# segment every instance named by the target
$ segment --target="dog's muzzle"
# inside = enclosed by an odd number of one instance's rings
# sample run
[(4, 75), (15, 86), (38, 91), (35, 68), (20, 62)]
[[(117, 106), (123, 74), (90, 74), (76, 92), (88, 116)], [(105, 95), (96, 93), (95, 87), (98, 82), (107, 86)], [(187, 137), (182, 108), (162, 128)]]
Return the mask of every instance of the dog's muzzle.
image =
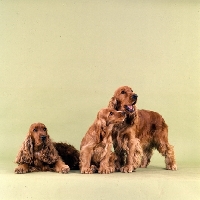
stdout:
[(43, 143), (44, 141), (45, 143), (46, 137), (45, 135), (41, 135), (40, 137)]
[(130, 105), (125, 105), (124, 107), (126, 111), (131, 112), (131, 113), (135, 111), (134, 106), (136, 104), (138, 96), (137, 94), (133, 94), (131, 98), (131, 99), (133, 103)]
[(132, 105), (135, 105), (137, 101), (138, 95), (137, 94), (133, 94), (132, 99), (134, 101)]

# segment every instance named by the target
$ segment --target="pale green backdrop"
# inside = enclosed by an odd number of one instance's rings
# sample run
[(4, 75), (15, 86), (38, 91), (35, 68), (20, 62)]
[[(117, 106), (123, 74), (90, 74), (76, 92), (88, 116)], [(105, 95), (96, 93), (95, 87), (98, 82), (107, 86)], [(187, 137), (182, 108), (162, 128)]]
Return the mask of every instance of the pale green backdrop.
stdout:
[[(162, 114), (169, 126), (169, 142), (174, 145), (178, 166), (197, 166), (199, 170), (200, 160), (200, 82), (199, 78), (200, 70), (200, 6), (199, 1), (192, 0), (178, 1), (158, 1), (154, 0), (144, 1), (115, 0), (104, 1), (94, 0), (73, 1), (67, 0), (43, 0), (39, 1), (29, 0), (1, 0), (0, 5), (0, 133), (0, 159), (7, 162), (8, 173), (13, 173), (14, 166), (13, 161), (25, 137), (31, 123), (42, 122), (48, 127), (49, 133), (54, 141), (67, 141), (79, 149), (80, 141), (95, 118), (97, 113), (101, 108), (106, 107), (115, 90), (120, 86), (125, 85), (131, 86), (139, 96), (137, 107), (156, 111)], [(150, 166), (157, 166), (161, 171), (164, 166), (164, 160), (159, 154), (155, 153)]]

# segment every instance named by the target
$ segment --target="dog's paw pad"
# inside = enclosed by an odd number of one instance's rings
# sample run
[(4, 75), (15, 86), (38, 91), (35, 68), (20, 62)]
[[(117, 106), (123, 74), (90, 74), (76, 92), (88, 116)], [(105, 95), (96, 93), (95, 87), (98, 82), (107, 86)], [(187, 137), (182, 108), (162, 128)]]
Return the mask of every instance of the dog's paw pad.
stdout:
[(14, 169), (16, 170), (14, 172), (17, 174), (24, 174), (28, 172), (29, 171), (24, 169), (24, 168), (19, 167)]

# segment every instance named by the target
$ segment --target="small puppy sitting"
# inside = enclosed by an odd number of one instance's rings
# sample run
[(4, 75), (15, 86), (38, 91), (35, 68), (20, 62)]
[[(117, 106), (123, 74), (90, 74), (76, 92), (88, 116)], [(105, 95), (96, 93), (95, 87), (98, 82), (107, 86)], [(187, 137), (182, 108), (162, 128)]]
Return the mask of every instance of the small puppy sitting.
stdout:
[[(23, 143), (21, 148), (17, 156), (15, 161), (18, 165), (19, 166), (15, 168), (15, 173), (20, 174), (31, 172), (42, 171), (51, 171), (61, 173), (68, 173), (70, 169), (68, 165), (65, 164), (59, 155), (58, 152), (55, 147), (56, 143), (53, 144), (47, 132), (47, 129), (45, 125), (41, 123), (35, 123), (30, 126), (30, 127), (29, 131), (25, 140)], [(78, 151), (72, 146), (74, 148), (69, 148), (72, 149), (70, 153), (74, 154), (75, 151), (75, 157), (78, 157), (79, 155)], [(70, 145), (64, 143), (64, 147), (66, 148)], [(59, 148), (62, 143), (58, 143)]]
[(80, 167), (81, 173), (91, 174), (97, 171), (100, 173), (108, 174), (115, 171), (115, 158), (116, 160), (115, 154), (111, 152), (112, 144), (112, 139), (111, 134), (114, 124), (119, 124), (124, 122), (125, 116), (124, 112), (113, 110), (115, 109), (101, 109), (98, 113), (96, 118), (94, 122), (89, 129), (82, 140), (80, 147)]

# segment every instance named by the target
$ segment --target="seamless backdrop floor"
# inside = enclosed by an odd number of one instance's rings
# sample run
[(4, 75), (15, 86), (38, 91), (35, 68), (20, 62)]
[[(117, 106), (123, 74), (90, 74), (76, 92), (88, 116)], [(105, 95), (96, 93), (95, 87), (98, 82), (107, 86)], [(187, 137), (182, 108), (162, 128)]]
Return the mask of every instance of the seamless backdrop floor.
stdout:
[(194, 165), (188, 166), (180, 165), (178, 171), (174, 172), (163, 169), (162, 166), (151, 166), (146, 169), (139, 169), (135, 172), (128, 174), (119, 172), (106, 175), (98, 174), (90, 174), (92, 175), (80, 174), (79, 170), (69, 172), (69, 174), (61, 174), (49, 172), (30, 173), (23, 175), (15, 174), (13, 173), (14, 165), (7, 162), (1, 163), (0, 178), (2, 183), (0, 185), (0, 199), (23, 200), (27, 199), (42, 200), (40, 199), (49, 200), (53, 200), (58, 199), (62, 200), (66, 199), (71, 200), (86, 200), (95, 199), (99, 200), (122, 199), (130, 200), (135, 199), (135, 200), (150, 199), (177, 199), (186, 200), (190, 199), (195, 200), (199, 200), (200, 192), (200, 167)]

